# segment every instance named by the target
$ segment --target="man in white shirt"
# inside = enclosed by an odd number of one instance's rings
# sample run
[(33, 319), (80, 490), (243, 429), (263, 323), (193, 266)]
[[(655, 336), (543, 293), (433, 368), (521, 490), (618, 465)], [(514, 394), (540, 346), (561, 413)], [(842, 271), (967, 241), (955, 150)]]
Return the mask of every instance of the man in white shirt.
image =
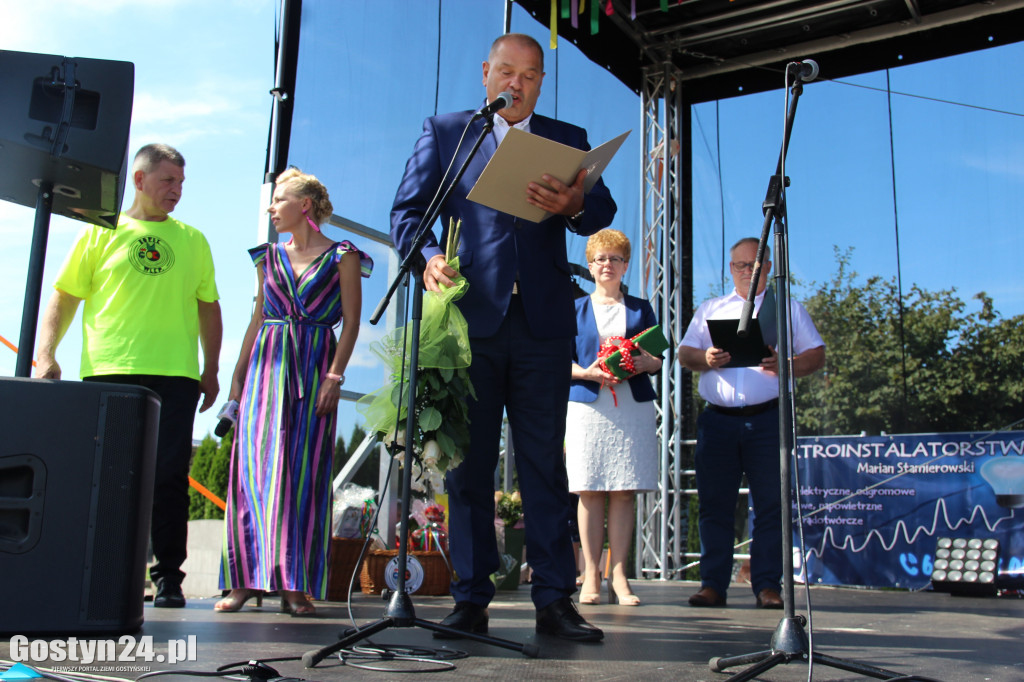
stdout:
[[(742, 476), (746, 473), (754, 515), (751, 549), (751, 584), (759, 608), (781, 608), (782, 550), (778, 396), (778, 356), (774, 347), (757, 367), (726, 367), (732, 355), (712, 344), (707, 319), (738, 319), (749, 290), (758, 244), (757, 238), (743, 238), (730, 249), (730, 270), (736, 287), (732, 293), (703, 302), (693, 316), (678, 350), (679, 361), (688, 369), (700, 373), (699, 394), (708, 404), (698, 419), (695, 465), (699, 503), (699, 527), (701, 543), (701, 589), (689, 598), (689, 605), (701, 607), (725, 606), (733, 562), (735, 508)], [(794, 377), (809, 375), (825, 364), (825, 345), (804, 307), (791, 301), (792, 335), (792, 373)], [(766, 248), (764, 270), (758, 281), (755, 310), (760, 311), (771, 266)]]

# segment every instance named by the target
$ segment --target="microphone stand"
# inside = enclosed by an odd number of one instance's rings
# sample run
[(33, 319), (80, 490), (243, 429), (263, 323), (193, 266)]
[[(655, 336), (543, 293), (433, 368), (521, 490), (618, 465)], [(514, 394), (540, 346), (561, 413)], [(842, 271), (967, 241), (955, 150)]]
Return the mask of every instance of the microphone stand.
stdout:
[(416, 426), (415, 404), (417, 389), (420, 328), (422, 317), (423, 283), (423, 267), (421, 251), (433, 224), (474, 157), (485, 138), (493, 129), (493, 117), (484, 116), (484, 126), (473, 147), (452, 181), (441, 196), (435, 195), (419, 225), (411, 247), (389, 289), (370, 319), (376, 325), (398, 287), (412, 273), (414, 284), (412, 302), (409, 376), (406, 431), (407, 437), (407, 454), (402, 471), (401, 492), (401, 517), (399, 525), (399, 540), (396, 589), (391, 596), (382, 618), (363, 626), (346, 630), (336, 643), (303, 654), (302, 661), (305, 667), (312, 668), (329, 655), (388, 628), (418, 627), (456, 637), (474, 640), (520, 652), (531, 658), (537, 657), (539, 650), (534, 643), (525, 644), (456, 629), (416, 617), (414, 607), (406, 587), (409, 530), (408, 521), (411, 504), (412, 465), (413, 455), (412, 444)]
[(47, 241), (54, 197), (53, 188), (53, 181), (48, 180), (41, 183), (38, 190), (34, 225), (23, 307), (23, 313), (16, 362), (15, 377), (31, 377), (33, 352), (35, 345)]
[(878, 679), (892, 679), (904, 677), (899, 673), (834, 657), (811, 650), (804, 628), (808, 618), (795, 615), (794, 598), (792, 518), (790, 461), (795, 428), (790, 362), (790, 324), (787, 218), (784, 188), (789, 185), (789, 178), (784, 176), (785, 160), (798, 101), (803, 89), (799, 62), (787, 65), (786, 78), (793, 72), (792, 99), (787, 110), (783, 142), (775, 174), (770, 177), (767, 194), (763, 204), (764, 220), (748, 292), (737, 328), (737, 336), (746, 336), (752, 315), (768, 236), (773, 220), (775, 225), (775, 270), (779, 392), (779, 447), (781, 490), (781, 508), (784, 615), (772, 636), (769, 650), (734, 656), (712, 658), (708, 664), (712, 671), (721, 672), (730, 667), (752, 664), (749, 668), (730, 677), (727, 682), (737, 682), (754, 679), (773, 667), (796, 660), (816, 663)]

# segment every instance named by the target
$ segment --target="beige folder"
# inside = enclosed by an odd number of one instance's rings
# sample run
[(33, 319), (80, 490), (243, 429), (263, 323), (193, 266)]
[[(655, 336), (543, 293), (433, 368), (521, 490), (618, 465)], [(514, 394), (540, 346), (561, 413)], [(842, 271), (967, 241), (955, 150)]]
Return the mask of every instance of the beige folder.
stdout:
[(546, 186), (542, 179), (542, 174), (548, 174), (567, 184), (572, 184), (581, 168), (589, 169), (584, 184), (584, 191), (589, 192), (631, 131), (626, 132), (587, 152), (511, 127), (468, 195), (469, 200), (532, 222), (540, 222), (552, 214), (527, 202), (527, 186), (531, 181)]

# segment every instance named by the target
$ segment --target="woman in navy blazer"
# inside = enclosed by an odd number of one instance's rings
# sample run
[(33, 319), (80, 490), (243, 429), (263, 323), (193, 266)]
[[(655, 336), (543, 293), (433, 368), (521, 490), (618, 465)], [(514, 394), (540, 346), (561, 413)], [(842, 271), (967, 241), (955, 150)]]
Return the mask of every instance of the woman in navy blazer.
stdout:
[(597, 358), (604, 340), (613, 337), (632, 338), (658, 322), (648, 301), (623, 294), (620, 286), (630, 258), (630, 242), (620, 230), (604, 229), (589, 238), (586, 251), (589, 268), (597, 286), (593, 294), (576, 300), (577, 335), (574, 339), (571, 389), (567, 420), (566, 455), (570, 490), (580, 496), (578, 518), (585, 565), (579, 603), (596, 605), (600, 600), (600, 557), (603, 546), (606, 502), (610, 561), (608, 580), (620, 604), (636, 606), (640, 599), (631, 591), (626, 575), (626, 562), (633, 529), (635, 492), (656, 489), (658, 469), (654, 402), (656, 395), (648, 376), (661, 370), (662, 360), (642, 350), (634, 359), (634, 373), (625, 384), (602, 369)]

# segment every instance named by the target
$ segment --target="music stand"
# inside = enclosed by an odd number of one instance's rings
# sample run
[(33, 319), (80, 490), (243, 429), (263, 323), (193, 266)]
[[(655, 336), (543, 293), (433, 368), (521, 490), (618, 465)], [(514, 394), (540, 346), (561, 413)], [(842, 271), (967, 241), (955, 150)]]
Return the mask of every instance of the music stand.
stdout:
[(483, 129), (456, 175), (442, 195), (443, 181), (420, 223), (411, 247), (389, 289), (370, 319), (372, 325), (377, 323), (397, 289), (411, 273), (414, 281), (411, 318), (409, 375), (406, 430), (407, 438), (407, 454), (402, 471), (401, 492), (401, 517), (399, 525), (399, 540), (396, 587), (385, 608), (383, 617), (364, 626), (346, 630), (337, 642), (322, 648), (306, 652), (302, 657), (303, 666), (313, 668), (327, 656), (365, 638), (389, 628), (418, 627), (452, 636), (481, 642), (520, 652), (534, 659), (539, 653), (537, 645), (530, 643), (523, 644), (486, 635), (463, 631), (416, 617), (413, 603), (406, 589), (406, 576), (408, 559), (409, 511), (411, 506), (412, 464), (412, 435), (415, 431), (415, 405), (418, 377), (419, 341), (422, 312), (423, 289), (421, 248), (434, 222), (486, 137), (493, 129), (493, 118), (485, 116)]
[(15, 376), (29, 378), (34, 348), (50, 219), (52, 212), (112, 229), (116, 228), (122, 199), (132, 105), (134, 70), (132, 63), (0, 50), (0, 155), (0, 198), (36, 209), (29, 259)]
[[(817, 76), (817, 63), (808, 62), (787, 64), (786, 73), (786, 90), (790, 74), (795, 75), (792, 87), (792, 101), (787, 109), (783, 141), (775, 174), (770, 178), (768, 190), (763, 206), (764, 220), (747, 298), (738, 324), (737, 335), (742, 336), (748, 333), (764, 257), (764, 251), (773, 220), (775, 225), (775, 272), (778, 349), (780, 462), (784, 617), (780, 621), (771, 639), (769, 650), (727, 657), (714, 657), (709, 662), (709, 668), (716, 673), (738, 665), (754, 664), (729, 678), (728, 682), (752, 680), (773, 667), (796, 660), (816, 663), (878, 679), (892, 679), (905, 677), (899, 673), (826, 655), (811, 649), (804, 627), (807, 617), (795, 615), (794, 600), (793, 554), (790, 464), (795, 423), (789, 361), (790, 354), (789, 319), (787, 218), (784, 187), (789, 185), (789, 178), (785, 176), (785, 159), (799, 97), (802, 93), (804, 79), (811, 81)], [(802, 75), (805, 64), (812, 67), (809, 74)]]

